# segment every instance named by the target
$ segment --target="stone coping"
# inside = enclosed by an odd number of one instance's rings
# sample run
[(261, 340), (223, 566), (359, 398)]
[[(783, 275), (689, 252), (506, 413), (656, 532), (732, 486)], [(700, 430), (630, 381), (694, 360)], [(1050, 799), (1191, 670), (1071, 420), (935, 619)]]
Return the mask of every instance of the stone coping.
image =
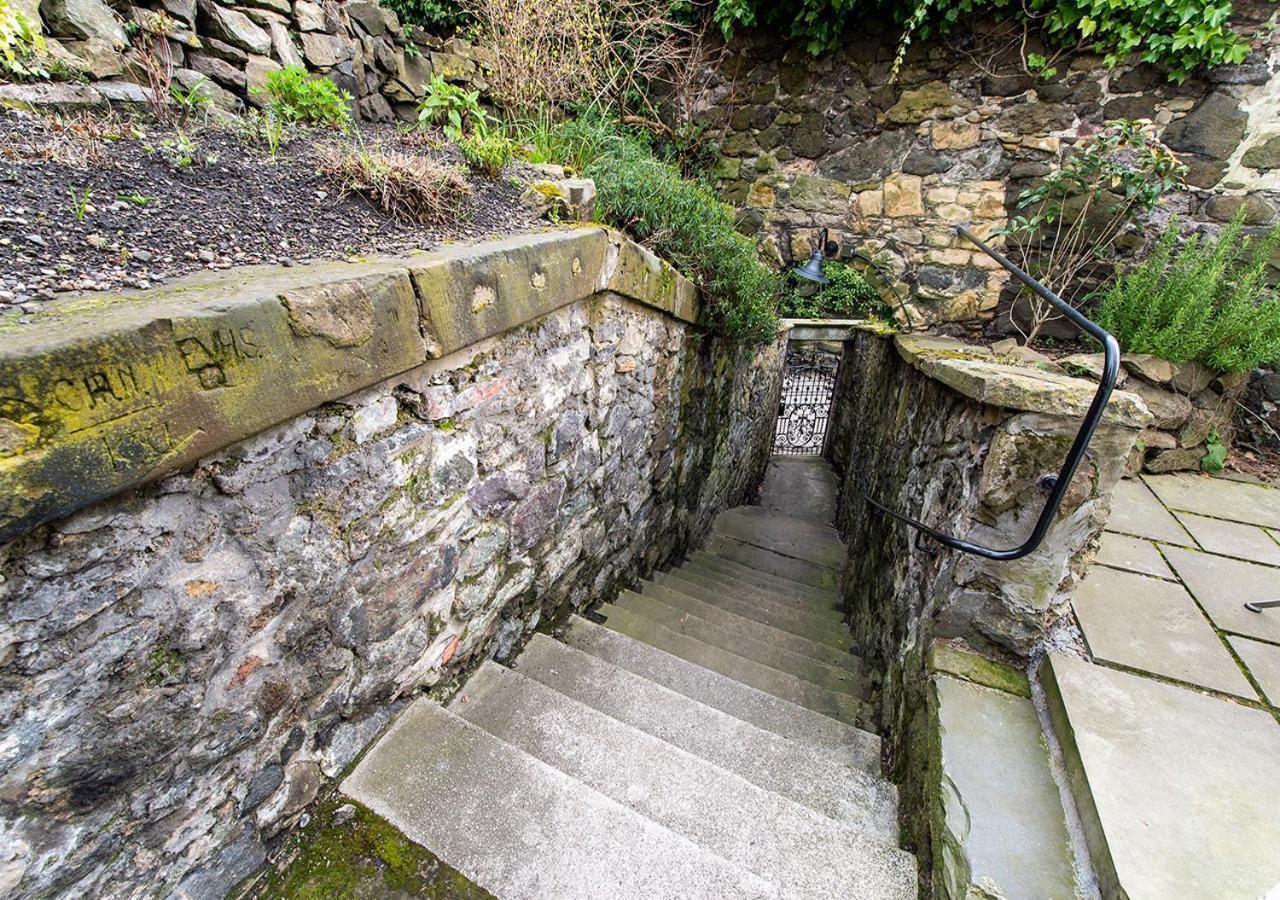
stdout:
[(697, 322), (699, 307), (696, 287), (657, 257), (620, 234), (598, 226), (531, 233), (438, 251), (291, 267), (254, 267), (188, 276), (156, 290), (62, 297), (23, 326), (0, 322), (0, 543), (34, 527), (198, 461), (205, 455), (307, 411), (603, 291), (611, 291), (687, 322)]
[[(1064, 416), (1084, 417), (1098, 386), (1089, 380), (1046, 371), (1029, 364), (1016, 362), (995, 356), (989, 348), (969, 345), (941, 336), (918, 334), (897, 334), (894, 340), (899, 353), (905, 361), (926, 375), (945, 384), (965, 396), (984, 404), (1008, 409)], [(1143, 400), (1135, 394), (1117, 390), (1112, 394), (1103, 417), (1103, 423), (1136, 429), (1148, 426), (1153, 420)]]

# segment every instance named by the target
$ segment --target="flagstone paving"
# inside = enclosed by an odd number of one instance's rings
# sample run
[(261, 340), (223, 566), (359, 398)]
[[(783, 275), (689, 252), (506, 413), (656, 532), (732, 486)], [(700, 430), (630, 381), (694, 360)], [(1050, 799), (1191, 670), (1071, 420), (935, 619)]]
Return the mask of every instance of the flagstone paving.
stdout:
[(1179, 473), (1126, 480), (1116, 490), (1111, 517), (1093, 565), (1072, 599), (1092, 662), (1050, 653), (1041, 667), (1042, 680), (1103, 896), (1172, 900), (1280, 898), (1280, 644), (1280, 608), (1251, 612), (1245, 602), (1280, 599), (1280, 488)]

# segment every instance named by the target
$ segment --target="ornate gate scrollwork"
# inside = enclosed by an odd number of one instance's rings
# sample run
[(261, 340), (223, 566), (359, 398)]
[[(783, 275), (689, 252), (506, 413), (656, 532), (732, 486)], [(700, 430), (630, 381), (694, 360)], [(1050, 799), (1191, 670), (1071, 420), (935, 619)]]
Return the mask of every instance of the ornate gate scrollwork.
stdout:
[(834, 368), (810, 356), (789, 354), (785, 368), (773, 452), (778, 455), (820, 455), (823, 450), (835, 381)]

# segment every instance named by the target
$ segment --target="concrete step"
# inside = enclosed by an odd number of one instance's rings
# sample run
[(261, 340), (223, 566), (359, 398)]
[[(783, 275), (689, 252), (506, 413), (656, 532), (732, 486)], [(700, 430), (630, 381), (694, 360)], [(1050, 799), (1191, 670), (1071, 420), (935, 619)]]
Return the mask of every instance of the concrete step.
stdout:
[(874, 774), (880, 773), (881, 742), (876, 735), (753, 687), (725, 675), (644, 643), (638, 642), (580, 617), (572, 617), (564, 639), (568, 645), (693, 700), (815, 751), (823, 751), (842, 764), (854, 765)]
[(862, 718), (861, 703), (857, 697), (840, 691), (833, 691), (782, 670), (702, 641), (617, 607), (611, 607), (603, 613), (609, 617), (608, 625), (610, 629), (668, 652), (781, 698), (857, 726)]
[(765, 590), (789, 598), (803, 598), (823, 608), (829, 605), (833, 609), (837, 609), (838, 595), (834, 589), (824, 589), (752, 568), (746, 565), (706, 551), (699, 550), (691, 554), (685, 565), (695, 565), (701, 570), (714, 571), (760, 590)]
[(767, 470), (759, 504), (766, 509), (774, 509), (788, 515), (828, 525), (834, 521), (839, 484), (837, 476), (825, 461), (801, 461), (775, 458)]
[(796, 616), (829, 627), (844, 625), (844, 616), (831, 600), (817, 600), (792, 594), (785, 594), (741, 581), (735, 577), (707, 566), (705, 562), (692, 560), (675, 569), (671, 570), (669, 574), (746, 603), (759, 604), (789, 616)]
[(886, 828), (869, 821), (861, 829), (837, 822), (663, 740), (643, 732), (535, 680), (486, 662), (449, 707), (456, 714), (627, 807), (775, 884), (784, 885), (786, 896), (821, 898), (836, 896), (872, 898), (915, 896), (915, 858), (893, 846), (897, 832), (891, 820)]
[[(658, 601), (675, 610), (685, 612), (718, 626), (754, 640), (767, 643), (853, 673), (862, 673), (861, 660), (845, 651), (772, 626), (747, 616), (737, 614), (701, 600), (674, 587), (647, 582), (640, 592), (642, 596)], [(620, 599), (616, 604), (627, 608), (629, 604)]]
[(797, 636), (837, 651), (848, 651), (851, 640), (848, 629), (838, 617), (822, 619), (805, 612), (756, 597), (749, 597), (727, 587), (679, 570), (666, 573), (656, 573), (653, 582), (654, 588), (666, 588), (728, 612)]
[(764, 573), (782, 577), (821, 589), (834, 591), (838, 587), (839, 569), (826, 565), (822, 565), (764, 548), (713, 531), (706, 543), (706, 550), (713, 554)]
[(713, 532), (764, 549), (820, 565), (838, 569), (845, 561), (846, 549), (836, 536), (819, 536), (812, 531), (790, 527), (784, 517), (752, 517), (731, 509), (719, 514), (713, 526)]
[(821, 538), (841, 541), (839, 530), (835, 525), (818, 522), (805, 518), (756, 505), (735, 506), (732, 511), (747, 518), (777, 522), (790, 529), (812, 534)]
[(781, 895), (771, 883), (604, 796), (423, 698), (410, 706), (342, 784), (343, 793), (373, 810), (480, 886), (501, 897), (538, 898), (599, 897), (649, 899), (656, 897), (697, 897), (774, 898)]
[(752, 783), (846, 824), (869, 828), (896, 844), (896, 787), (879, 776), (864, 769), (869, 736), (861, 736), (855, 750), (860, 759), (840, 759), (829, 749), (815, 749), (765, 730), (664, 687), (626, 669), (543, 636), (536, 636), (520, 657), (516, 671), (624, 723), (731, 772)]
[(830, 691), (837, 691), (859, 699), (864, 696), (865, 685), (859, 671), (836, 667), (771, 641), (759, 639), (731, 625), (709, 621), (678, 607), (672, 607), (658, 599), (624, 591), (619, 596), (619, 604), (605, 604), (597, 611), (609, 620), (606, 624), (612, 627), (612, 618), (620, 613), (623, 617), (622, 629), (632, 629), (630, 636), (644, 639), (633, 620), (639, 619), (798, 677)]

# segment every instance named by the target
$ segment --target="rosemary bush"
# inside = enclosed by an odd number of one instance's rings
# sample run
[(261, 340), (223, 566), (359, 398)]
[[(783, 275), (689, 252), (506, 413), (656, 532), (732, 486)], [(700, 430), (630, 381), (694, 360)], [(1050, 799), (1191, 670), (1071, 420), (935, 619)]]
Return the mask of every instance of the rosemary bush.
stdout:
[(1179, 249), (1179, 231), (1174, 221), (1158, 243), (1149, 259), (1125, 271), (1103, 295), (1098, 312), (1099, 323), (1113, 334), (1126, 352), (1152, 354), (1176, 362), (1197, 361), (1219, 372), (1243, 372), (1264, 363), (1280, 362), (1280, 297), (1265, 285), (1267, 259), (1280, 241), (1280, 226), (1256, 240), (1242, 237), (1242, 216), (1238, 215), (1214, 240), (1193, 236)]

